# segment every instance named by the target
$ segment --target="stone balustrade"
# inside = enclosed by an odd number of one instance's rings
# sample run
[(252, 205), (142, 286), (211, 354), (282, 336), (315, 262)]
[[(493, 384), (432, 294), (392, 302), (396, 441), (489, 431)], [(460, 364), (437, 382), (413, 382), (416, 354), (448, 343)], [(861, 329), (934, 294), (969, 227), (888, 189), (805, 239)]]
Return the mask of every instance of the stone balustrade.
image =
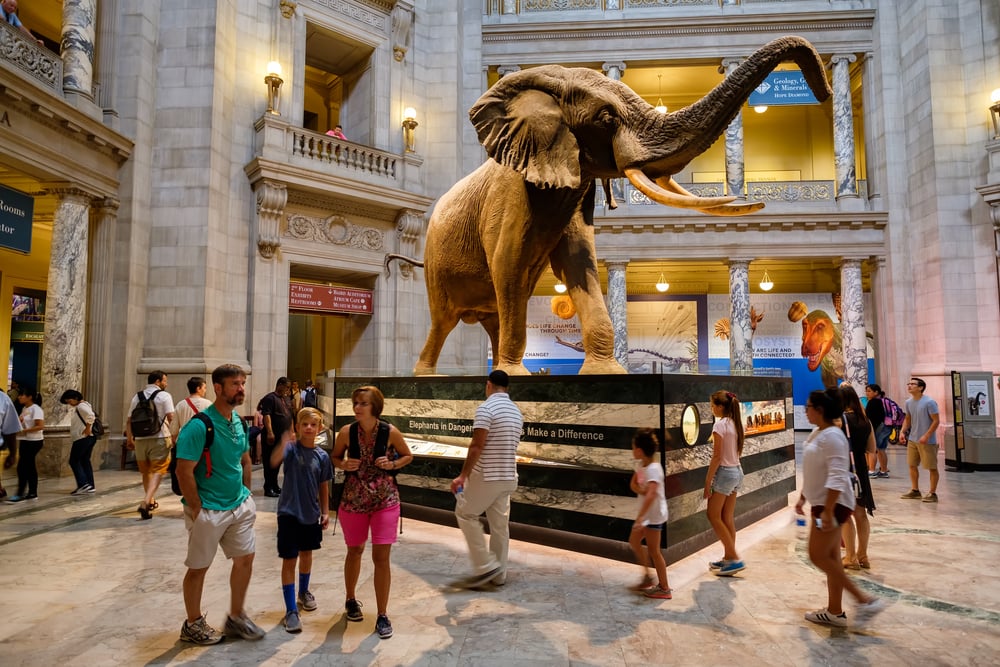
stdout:
[(31, 80), (58, 96), (62, 97), (63, 62), (59, 56), (29, 39), (23, 32), (4, 21), (0, 21), (0, 60), (4, 61)]
[(350, 170), (384, 177), (394, 181), (397, 180), (398, 155), (300, 128), (288, 126), (287, 131), (289, 140), (286, 145), (290, 146), (290, 155), (302, 157), (322, 163), (332, 164)]

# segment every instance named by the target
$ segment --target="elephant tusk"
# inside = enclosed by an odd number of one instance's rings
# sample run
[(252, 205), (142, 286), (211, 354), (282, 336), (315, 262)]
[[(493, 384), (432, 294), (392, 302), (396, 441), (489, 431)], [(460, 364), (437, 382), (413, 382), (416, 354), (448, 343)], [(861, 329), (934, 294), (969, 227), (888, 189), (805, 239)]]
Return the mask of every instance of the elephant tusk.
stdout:
[(749, 203), (730, 204), (700, 209), (700, 212), (710, 215), (723, 216), (739, 216), (749, 214), (764, 208), (765, 204), (761, 202), (747, 202)]
[[(624, 170), (625, 174), (637, 189), (652, 200), (665, 205), (685, 209), (703, 209), (716, 207), (724, 205), (737, 199), (731, 196), (721, 197), (699, 197), (686, 192), (678, 184), (675, 188), (682, 192), (671, 192), (653, 181), (639, 169), (629, 168)], [(674, 188), (668, 185), (673, 181), (669, 179), (667, 187)]]

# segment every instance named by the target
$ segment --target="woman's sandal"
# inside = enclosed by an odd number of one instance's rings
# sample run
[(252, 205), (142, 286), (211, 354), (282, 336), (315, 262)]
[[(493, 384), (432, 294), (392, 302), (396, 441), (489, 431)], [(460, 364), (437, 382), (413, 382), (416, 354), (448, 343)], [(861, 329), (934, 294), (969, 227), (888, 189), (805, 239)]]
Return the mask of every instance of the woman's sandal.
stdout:
[(871, 565), (869, 560), (866, 556), (858, 559), (858, 563), (861, 569), (871, 569)]
[(851, 570), (860, 570), (861, 566), (858, 560), (851, 561), (844, 559), (843, 562), (843, 568)]
[(154, 500), (153, 502), (148, 505), (148, 509), (152, 511), (158, 509), (159, 506), (157, 501)]
[(143, 520), (148, 520), (152, 518), (151, 510), (145, 503), (141, 503), (137, 510), (140, 514)]

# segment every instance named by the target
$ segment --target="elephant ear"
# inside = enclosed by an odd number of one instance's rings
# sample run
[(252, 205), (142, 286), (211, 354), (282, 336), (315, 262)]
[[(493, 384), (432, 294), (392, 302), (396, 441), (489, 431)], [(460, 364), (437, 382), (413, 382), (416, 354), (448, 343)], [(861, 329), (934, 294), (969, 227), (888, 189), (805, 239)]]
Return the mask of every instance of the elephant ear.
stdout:
[(470, 111), (470, 118), (488, 155), (499, 163), (519, 172), (527, 181), (539, 187), (575, 188), (580, 186), (579, 146), (573, 134), (564, 122), (562, 109), (552, 95), (541, 90), (520, 88), (505, 80), (518, 75), (508, 75), (483, 96)]

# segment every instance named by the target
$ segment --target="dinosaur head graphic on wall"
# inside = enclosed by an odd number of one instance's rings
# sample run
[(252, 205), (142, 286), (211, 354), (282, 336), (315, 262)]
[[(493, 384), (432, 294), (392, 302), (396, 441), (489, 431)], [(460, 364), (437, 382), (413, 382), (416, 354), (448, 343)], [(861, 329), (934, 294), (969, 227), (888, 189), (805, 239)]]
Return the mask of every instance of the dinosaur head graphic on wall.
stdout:
[(841, 324), (833, 321), (826, 311), (819, 309), (808, 312), (804, 302), (796, 301), (791, 306), (788, 313), (789, 321), (802, 321), (802, 335), (801, 354), (807, 361), (809, 371), (820, 370), (823, 386), (836, 388), (838, 380), (844, 377), (845, 369), (842, 341)]

